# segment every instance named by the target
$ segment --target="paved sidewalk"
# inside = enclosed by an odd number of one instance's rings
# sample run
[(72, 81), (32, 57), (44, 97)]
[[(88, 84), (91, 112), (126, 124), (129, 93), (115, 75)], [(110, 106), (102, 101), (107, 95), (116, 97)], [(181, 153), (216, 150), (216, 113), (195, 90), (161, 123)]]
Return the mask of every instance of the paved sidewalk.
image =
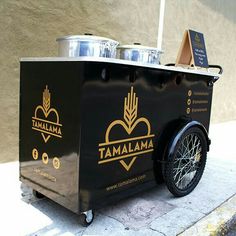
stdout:
[(96, 212), (94, 222), (87, 228), (80, 226), (77, 221), (78, 216), (69, 211), (48, 199), (38, 200), (33, 197), (29, 189), (25, 188), (23, 197), (21, 196), (20, 183), (18, 180), (18, 162), (13, 162), (4, 164), (0, 164), (0, 184), (1, 188), (0, 205), (0, 214), (1, 220), (0, 235), (35, 235), (56, 236), (61, 235), (65, 236), (76, 235), (134, 235), (136, 236), (141, 235), (174, 236), (184, 231), (205, 217), (215, 209), (231, 197), (236, 194), (236, 150), (235, 145), (236, 121), (212, 125), (210, 131), (210, 137), (212, 141), (211, 149), (209, 154), (205, 171), (201, 181), (194, 191), (186, 197), (180, 198), (174, 198), (169, 192), (164, 184), (157, 186), (156, 188), (128, 199), (117, 204), (100, 210)]

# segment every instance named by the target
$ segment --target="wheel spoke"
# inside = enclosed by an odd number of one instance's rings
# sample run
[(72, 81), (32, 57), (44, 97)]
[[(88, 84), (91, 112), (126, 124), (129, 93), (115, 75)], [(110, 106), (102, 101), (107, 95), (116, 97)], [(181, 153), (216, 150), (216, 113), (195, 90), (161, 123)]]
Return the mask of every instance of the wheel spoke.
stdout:
[(176, 185), (179, 189), (183, 189), (187, 187), (193, 180), (196, 175), (197, 172), (199, 167), (199, 161), (201, 160), (202, 150), (201, 146), (201, 142), (199, 138), (196, 134), (193, 133), (188, 135), (182, 140), (180, 145), (176, 153), (176, 155), (173, 164), (173, 181), (174, 179)]

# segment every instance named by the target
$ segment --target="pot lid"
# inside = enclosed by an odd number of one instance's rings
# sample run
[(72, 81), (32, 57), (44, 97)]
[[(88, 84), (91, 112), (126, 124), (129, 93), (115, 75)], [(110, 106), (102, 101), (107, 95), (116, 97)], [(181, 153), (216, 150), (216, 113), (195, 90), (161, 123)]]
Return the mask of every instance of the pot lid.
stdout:
[(106, 42), (108, 41), (113, 42), (117, 44), (119, 44), (118, 42), (112, 39), (99, 36), (95, 36), (90, 34), (86, 34), (84, 35), (69, 35), (60, 37), (55, 40), (58, 41), (67, 40), (71, 40), (88, 41), (93, 41)]
[(117, 47), (117, 49), (132, 49), (143, 50), (147, 50), (158, 51), (160, 53), (164, 52), (159, 50), (159, 49), (152, 47), (144, 46), (138, 43), (134, 43), (133, 45), (122, 45)]

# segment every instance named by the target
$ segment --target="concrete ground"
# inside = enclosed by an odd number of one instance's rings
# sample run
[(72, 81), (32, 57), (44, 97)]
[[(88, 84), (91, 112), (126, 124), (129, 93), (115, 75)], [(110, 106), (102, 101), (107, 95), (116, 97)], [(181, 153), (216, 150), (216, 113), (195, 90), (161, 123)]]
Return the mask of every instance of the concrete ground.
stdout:
[(230, 227), (228, 232), (226, 236), (235, 236), (236, 232), (236, 223), (235, 221), (234, 225), (233, 225)]
[[(48, 199), (38, 200), (33, 197), (29, 189), (24, 186), (23, 197), (21, 190), (21, 185), (18, 179), (18, 162), (13, 162), (0, 164), (0, 184), (1, 188), (0, 203), (0, 235), (43, 235), (47, 236), (92, 235), (144, 235), (169, 236), (183, 233), (183, 235), (190, 235), (185, 232), (196, 232), (192, 235), (209, 235), (214, 232), (218, 224), (224, 223), (225, 215), (231, 216), (236, 213), (236, 208), (234, 208), (236, 197), (236, 150), (235, 145), (236, 121), (217, 124), (211, 126), (209, 135), (212, 141), (211, 149), (209, 153), (206, 168), (201, 181), (194, 191), (186, 197), (178, 198), (174, 198), (168, 191), (164, 184), (157, 186), (156, 188), (128, 199), (117, 204), (100, 210), (96, 212), (94, 221), (89, 227), (85, 228), (78, 224), (78, 216)], [(213, 221), (208, 224), (206, 222), (213, 213)], [(202, 220), (205, 225), (205, 230), (201, 231), (203, 228)], [(224, 207), (218, 208), (222, 203)], [(224, 204), (232, 204), (225, 207)]]

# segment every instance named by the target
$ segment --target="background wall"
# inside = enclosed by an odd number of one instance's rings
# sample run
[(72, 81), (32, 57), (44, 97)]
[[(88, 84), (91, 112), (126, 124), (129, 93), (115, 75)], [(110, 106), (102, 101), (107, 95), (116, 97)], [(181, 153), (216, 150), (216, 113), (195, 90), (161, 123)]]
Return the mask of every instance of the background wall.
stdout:
[[(159, 0), (95, 0), (66, 0), (62, 1), (54, 0), (0, 0), (0, 7), (0, 112), (0, 151), (0, 161), (13, 160), (18, 159), (18, 141), (19, 87), (19, 57), (57, 56), (57, 45), (55, 39), (60, 36), (71, 34), (82, 34), (86, 32), (115, 39), (122, 44), (130, 44), (136, 41), (149, 46), (156, 46), (157, 31), (158, 27)], [(235, 50), (236, 28), (236, 2), (229, 0), (222, 1), (218, 0), (166, 0), (166, 5), (163, 40), (163, 48), (165, 52), (162, 58), (162, 64), (175, 61), (179, 46), (185, 29), (193, 29), (204, 33), (208, 55), (209, 63), (222, 65), (224, 69), (224, 75), (215, 85), (214, 91), (212, 117), (212, 122), (219, 122), (236, 119), (236, 84), (235, 80), (236, 68)]]

